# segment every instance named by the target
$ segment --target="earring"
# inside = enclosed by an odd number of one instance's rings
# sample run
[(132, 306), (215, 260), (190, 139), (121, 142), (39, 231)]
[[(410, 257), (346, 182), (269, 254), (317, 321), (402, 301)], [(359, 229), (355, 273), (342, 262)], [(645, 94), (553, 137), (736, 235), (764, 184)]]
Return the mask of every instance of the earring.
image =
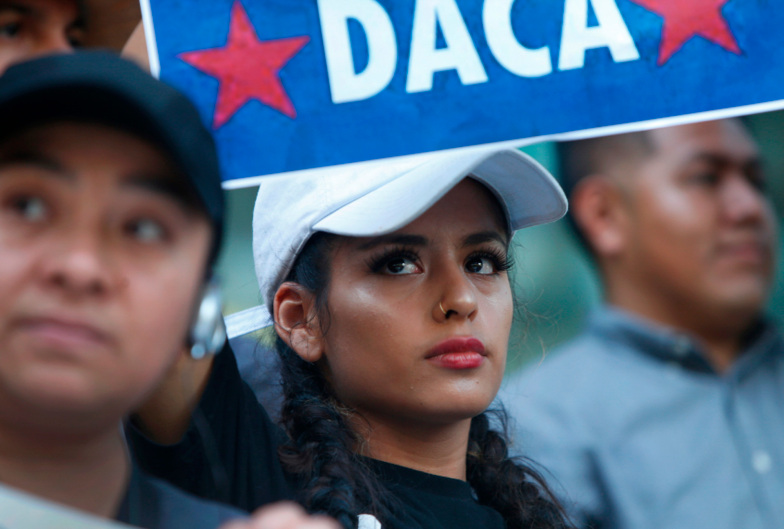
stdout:
[(222, 297), (220, 288), (216, 279), (210, 278), (204, 286), (199, 302), (194, 314), (189, 336), (190, 354), (192, 358), (199, 359), (209, 354), (216, 354), (223, 346), (226, 340), (226, 330), (222, 315)]
[(439, 307), (442, 312), (445, 315), (443, 316), (447, 316), (447, 312), (443, 307), (441, 301), (439, 301)]

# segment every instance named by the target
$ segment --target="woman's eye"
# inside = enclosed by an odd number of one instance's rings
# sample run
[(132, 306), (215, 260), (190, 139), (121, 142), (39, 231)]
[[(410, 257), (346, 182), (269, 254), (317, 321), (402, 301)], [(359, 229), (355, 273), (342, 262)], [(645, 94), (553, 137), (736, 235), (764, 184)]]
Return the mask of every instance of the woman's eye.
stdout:
[(467, 261), (466, 266), (467, 271), (471, 273), (482, 274), (493, 274), (497, 272), (497, 269), (493, 260), (488, 257), (472, 257)]
[(417, 253), (404, 248), (394, 248), (374, 257), (368, 258), (367, 265), (370, 271), (375, 274), (390, 275), (403, 275), (421, 273), (422, 270)]
[(39, 222), (45, 219), (48, 213), (48, 208), (46, 203), (40, 197), (32, 196), (22, 196), (12, 199), (11, 206), (15, 213), (28, 222)]
[(419, 268), (413, 260), (403, 257), (396, 257), (388, 260), (384, 268), (385, 272), (395, 275), (399, 275), (416, 273), (419, 269)]
[(151, 243), (162, 241), (166, 239), (167, 234), (162, 224), (151, 219), (139, 219), (128, 224), (127, 230), (132, 237), (140, 242)]

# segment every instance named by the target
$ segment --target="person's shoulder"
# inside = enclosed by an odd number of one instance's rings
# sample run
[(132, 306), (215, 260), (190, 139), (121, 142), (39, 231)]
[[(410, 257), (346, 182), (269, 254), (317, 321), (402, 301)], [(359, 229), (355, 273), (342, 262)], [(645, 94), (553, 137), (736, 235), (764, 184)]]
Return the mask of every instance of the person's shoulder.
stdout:
[(142, 526), (158, 529), (179, 529), (184, 527), (188, 529), (215, 529), (228, 520), (247, 517), (248, 514), (230, 506), (196, 497), (152, 476), (139, 472), (138, 477), (141, 502), (144, 512), (139, 514), (148, 521)]
[(504, 384), (504, 391), (518, 392), (522, 391), (529, 393), (539, 386), (551, 388), (565, 386), (573, 388), (575, 384), (584, 383), (591, 383), (595, 378), (588, 376), (604, 369), (606, 362), (605, 352), (609, 346), (592, 333), (583, 332), (572, 339), (545, 353), (508, 377)]
[(594, 431), (609, 418), (602, 415), (607, 403), (617, 396), (623, 375), (617, 361), (612, 359), (617, 353), (610, 350), (613, 346), (595, 333), (583, 332), (550, 352), (540, 360), (535, 360), (504, 379), (496, 402), (508, 412), (510, 428), (515, 431), (533, 425), (558, 431)]

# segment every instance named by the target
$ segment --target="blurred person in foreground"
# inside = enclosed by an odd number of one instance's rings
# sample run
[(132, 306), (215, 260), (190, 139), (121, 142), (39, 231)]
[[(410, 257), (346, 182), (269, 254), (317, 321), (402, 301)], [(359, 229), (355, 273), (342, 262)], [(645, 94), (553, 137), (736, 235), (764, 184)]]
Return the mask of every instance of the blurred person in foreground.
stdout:
[(583, 333), (544, 360), (507, 381), (500, 395), (515, 421), (517, 447), (554, 474), (553, 487), (562, 489), (562, 499), (579, 525), (597, 528), (781, 529), (784, 508), (784, 341), (763, 311), (773, 278), (777, 229), (755, 143), (741, 121), (732, 119), (587, 140), (562, 145), (562, 169), (574, 226), (596, 262), (604, 286), (605, 304), (593, 313)]
[[(217, 160), (211, 136), (187, 98), (125, 61), (106, 53), (81, 53), (40, 58), (11, 67), (0, 80), (0, 307), (0, 477), (3, 484), (91, 514), (147, 528), (212, 528), (243, 514), (228, 507), (196, 499), (140, 472), (129, 460), (121, 420), (153, 390), (186, 347), (194, 357), (213, 352), (222, 345), (220, 304), (210, 274), (220, 243), (224, 207)], [(254, 527), (327, 529), (335, 525), (322, 519), (310, 519), (294, 506), (276, 506), (250, 521), (230, 521), (232, 528)]]
[(71, 51), (82, 43), (85, 33), (84, 7), (81, 0), (0, 0), (0, 75), (12, 64), (46, 54)]

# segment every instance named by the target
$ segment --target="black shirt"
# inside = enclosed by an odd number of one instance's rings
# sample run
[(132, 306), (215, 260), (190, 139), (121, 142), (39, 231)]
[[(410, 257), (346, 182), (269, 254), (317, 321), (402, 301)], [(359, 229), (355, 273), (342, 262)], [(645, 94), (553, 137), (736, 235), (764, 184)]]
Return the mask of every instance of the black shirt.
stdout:
[(215, 358), (209, 381), (186, 434), (178, 444), (162, 445), (152, 442), (131, 425), (126, 430), (129, 445), (138, 464), (145, 472), (165, 480), (184, 490), (200, 497), (232, 505), (250, 513), (259, 506), (286, 499), (294, 499), (293, 490), (283, 471), (277, 455), (277, 448), (283, 439), (283, 432), (273, 424), (249, 387), (241, 380), (233, 353), (228, 345)]
[[(426, 473), (400, 466), (371, 459), (368, 465), (377, 473), (380, 482), (394, 495), (390, 504), (392, 519), (381, 525), (382, 529), (505, 529), (505, 523), (500, 514), (492, 508), (479, 504), (475, 498), (471, 487), (467, 482)], [(368, 523), (360, 518), (361, 523)], [(366, 529), (361, 524), (359, 529)], [(367, 525), (368, 529), (373, 526)]]

